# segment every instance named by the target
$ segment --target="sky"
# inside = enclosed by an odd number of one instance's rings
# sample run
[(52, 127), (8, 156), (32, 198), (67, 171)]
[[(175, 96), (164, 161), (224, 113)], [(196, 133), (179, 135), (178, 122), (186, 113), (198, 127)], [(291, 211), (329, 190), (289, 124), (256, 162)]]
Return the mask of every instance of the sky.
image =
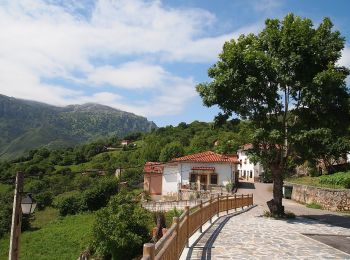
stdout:
[(39, 101), (58, 106), (91, 102), (102, 104), (147, 117), (159, 126), (176, 125), (181, 122), (204, 121), (211, 121), (219, 111), (217, 107), (206, 108), (194, 87), (199, 83), (210, 80), (207, 75), (208, 68), (216, 62), (224, 42), (243, 34), (261, 32), (266, 18), (282, 18), (290, 12), (300, 16), (310, 18), (317, 27), (324, 17), (330, 17), (336, 30), (346, 37), (346, 45), (339, 64), (350, 67), (350, 0), (328, 0), (309, 1), (299, 0), (173, 0), (161, 1), (137, 0), (40, 0), (0, 0), (0, 93), (9, 96)]

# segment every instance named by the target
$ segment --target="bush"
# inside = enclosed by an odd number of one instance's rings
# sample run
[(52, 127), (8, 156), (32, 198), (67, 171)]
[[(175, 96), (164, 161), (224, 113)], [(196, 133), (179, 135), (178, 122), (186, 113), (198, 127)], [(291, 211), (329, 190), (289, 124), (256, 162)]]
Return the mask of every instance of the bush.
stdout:
[(330, 175), (319, 176), (319, 182), (322, 184), (335, 185), (342, 186), (347, 189), (350, 188), (350, 172), (340, 172)]
[(78, 195), (73, 195), (68, 197), (67, 197), (58, 202), (58, 207), (59, 213), (61, 216), (72, 215), (77, 214), (81, 209), (81, 197)]
[(146, 210), (140, 207), (139, 203), (136, 202), (133, 195), (122, 192), (111, 199), (107, 207), (100, 210), (97, 214), (95, 223), (93, 227), (93, 236), (94, 238), (93, 247), (97, 254), (105, 258), (122, 259), (130, 259), (142, 254), (142, 245), (146, 242), (150, 241), (150, 228), (153, 222), (152, 214)]
[(52, 203), (53, 199), (53, 195), (52, 193), (48, 191), (45, 191), (41, 193), (35, 195), (35, 198), (37, 202), (37, 206), (38, 210), (43, 210), (46, 206), (50, 206)]

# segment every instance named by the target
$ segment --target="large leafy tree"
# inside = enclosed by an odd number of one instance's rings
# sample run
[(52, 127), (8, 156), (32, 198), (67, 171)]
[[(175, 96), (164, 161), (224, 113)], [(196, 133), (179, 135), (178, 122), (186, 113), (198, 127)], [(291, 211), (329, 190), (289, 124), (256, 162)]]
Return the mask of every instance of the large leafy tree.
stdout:
[(208, 74), (213, 80), (209, 82), (200, 84), (196, 87), (206, 106), (218, 105), (222, 112), (215, 119), (220, 122), (236, 115), (243, 119), (249, 119), (255, 130), (252, 153), (271, 169), (274, 183), (273, 199), (267, 203), (271, 212), (279, 215), (284, 214), (284, 208), (282, 204), (282, 197), (283, 175), (290, 160), (300, 159), (315, 160), (324, 156), (336, 156), (346, 151), (348, 147), (343, 139), (347, 134), (347, 130), (349, 123), (349, 93), (346, 87), (345, 80), (350, 71), (346, 68), (337, 65), (345, 40), (338, 31), (334, 31), (332, 22), (327, 17), (315, 28), (311, 20), (288, 14), (282, 21), (275, 19), (266, 20), (264, 29), (258, 34), (241, 35), (237, 40), (232, 39), (224, 44), (222, 52), (219, 56), (219, 60), (209, 69)]

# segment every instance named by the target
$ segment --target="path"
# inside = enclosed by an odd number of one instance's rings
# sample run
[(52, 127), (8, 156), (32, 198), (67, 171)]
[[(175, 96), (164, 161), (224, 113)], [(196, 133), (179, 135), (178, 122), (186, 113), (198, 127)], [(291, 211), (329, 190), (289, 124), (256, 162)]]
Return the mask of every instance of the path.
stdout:
[(298, 217), (292, 220), (278, 220), (262, 217), (263, 213), (267, 208), (266, 201), (270, 199), (272, 189), (271, 185), (267, 184), (256, 183), (254, 190), (251, 185), (247, 184), (237, 193), (254, 193), (254, 202), (258, 205), (245, 213), (234, 216), (230, 215), (221, 217), (210, 227), (201, 236), (186, 253), (182, 259), (283, 259), (350, 259), (350, 229), (340, 226), (348, 224), (340, 223), (348, 218), (339, 213), (326, 212), (314, 209), (309, 209), (304, 206), (288, 200), (284, 201), (287, 210), (292, 211), (298, 215), (307, 216), (315, 216), (322, 220), (325, 214), (342, 218), (336, 220), (329, 218), (325, 221), (335, 221), (339, 226), (330, 225), (330, 224), (303, 217)]

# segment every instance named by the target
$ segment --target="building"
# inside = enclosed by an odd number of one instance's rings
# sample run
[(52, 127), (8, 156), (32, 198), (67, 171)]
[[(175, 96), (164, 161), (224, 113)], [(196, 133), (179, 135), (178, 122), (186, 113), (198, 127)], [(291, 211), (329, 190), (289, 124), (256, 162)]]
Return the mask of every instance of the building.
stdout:
[(264, 174), (264, 170), (261, 164), (259, 163), (253, 163), (249, 158), (248, 153), (247, 155), (248, 150), (252, 149), (253, 148), (252, 144), (245, 144), (239, 149), (237, 153), (239, 162), (238, 169), (240, 179), (242, 179), (251, 182), (255, 182), (260, 181)]
[(164, 167), (162, 163), (156, 162), (146, 162), (145, 166), (144, 167), (144, 191), (148, 192), (151, 195), (162, 195), (162, 185), (163, 169)]
[[(209, 190), (216, 187), (223, 187), (230, 183), (235, 183), (235, 174), (237, 173), (238, 157), (235, 155), (223, 155), (215, 153), (211, 151), (204, 152), (176, 158), (162, 165), (162, 170), (158, 174), (162, 177), (161, 180), (150, 177), (150, 176), (155, 176), (154, 170), (151, 170), (150, 165), (160, 167), (161, 163), (146, 163), (145, 168), (145, 190), (156, 191), (159, 193), (159, 187), (161, 187), (161, 192), (162, 196), (176, 196), (180, 189), (189, 190)], [(149, 177), (150, 179), (152, 183), (149, 182)]]
[(132, 142), (129, 140), (122, 140), (121, 143), (122, 146), (126, 146), (130, 144)]

